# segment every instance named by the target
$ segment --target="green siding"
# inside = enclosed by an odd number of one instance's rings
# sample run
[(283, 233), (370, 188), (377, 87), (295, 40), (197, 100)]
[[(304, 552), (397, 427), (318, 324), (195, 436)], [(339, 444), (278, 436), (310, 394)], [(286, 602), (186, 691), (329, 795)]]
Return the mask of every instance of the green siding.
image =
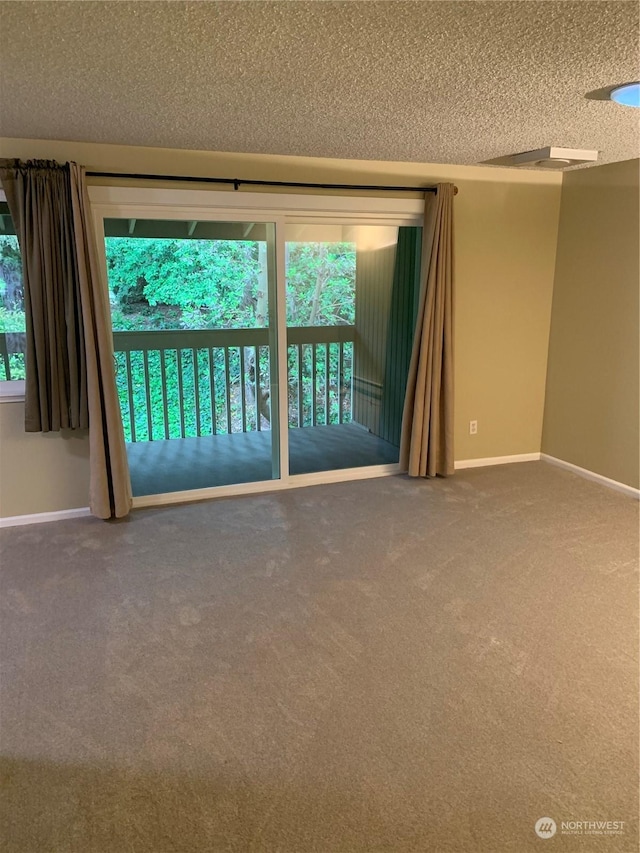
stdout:
[(418, 305), (421, 240), (421, 228), (401, 226), (398, 230), (398, 240), (396, 245), (374, 250), (358, 252), (356, 272), (356, 314), (354, 356), (354, 388), (353, 419), (376, 435), (399, 447), (402, 413)]
[(399, 234), (388, 321), (387, 346), (385, 364), (385, 376), (382, 394), (380, 428), (378, 435), (396, 446), (400, 445), (401, 424), (407, 377), (409, 368), (418, 307), (421, 242), (421, 228), (399, 228)]

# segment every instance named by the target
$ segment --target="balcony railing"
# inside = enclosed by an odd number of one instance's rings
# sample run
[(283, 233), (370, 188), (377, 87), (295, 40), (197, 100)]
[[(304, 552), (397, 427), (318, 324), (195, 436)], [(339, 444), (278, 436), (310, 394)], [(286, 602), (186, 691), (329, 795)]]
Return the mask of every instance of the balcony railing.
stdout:
[[(269, 330), (249, 329), (150, 331), (114, 332), (115, 370), (126, 440), (133, 441), (195, 437), (270, 429), (270, 385)], [(351, 420), (354, 326), (292, 327), (287, 330), (289, 426), (298, 427), (346, 423)], [(0, 358), (7, 380), (20, 368), (19, 356), (8, 353), (6, 336), (0, 333)], [(8, 349), (15, 350), (24, 336), (16, 335)]]
[(4, 381), (24, 379), (25, 375), (25, 360), (26, 336), (24, 332), (12, 332), (10, 333), (0, 333), (0, 381)]

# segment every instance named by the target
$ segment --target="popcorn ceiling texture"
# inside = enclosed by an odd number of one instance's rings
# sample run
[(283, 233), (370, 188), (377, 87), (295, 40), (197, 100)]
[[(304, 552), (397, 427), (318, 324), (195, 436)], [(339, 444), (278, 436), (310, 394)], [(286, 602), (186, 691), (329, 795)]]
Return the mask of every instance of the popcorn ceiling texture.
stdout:
[(585, 93), (638, 78), (638, 5), (633, 2), (4, 2), (0, 3), (0, 134), (7, 137), (42, 138), (178, 148), (326, 157), (469, 164), (547, 145), (600, 149), (600, 163), (638, 157), (637, 112), (606, 101), (586, 99)]

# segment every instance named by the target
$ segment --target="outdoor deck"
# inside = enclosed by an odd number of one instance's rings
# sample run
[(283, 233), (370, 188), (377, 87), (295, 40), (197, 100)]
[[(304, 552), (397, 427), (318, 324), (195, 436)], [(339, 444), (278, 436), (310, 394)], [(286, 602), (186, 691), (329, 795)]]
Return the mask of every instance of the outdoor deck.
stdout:
[[(117, 379), (134, 497), (272, 480), (272, 434), (266, 418), (260, 414), (256, 389), (263, 388), (267, 371), (260, 372), (260, 350), (269, 348), (267, 329), (114, 332)], [(300, 425), (289, 430), (289, 470), (292, 475), (398, 463), (399, 449), (355, 422), (353, 364), (354, 326), (296, 327), (288, 330), (290, 363), (289, 414)], [(9, 380), (13, 369), (23, 369), (24, 333), (13, 334), (9, 348), (6, 334), (0, 334), (0, 366)], [(179, 434), (170, 439), (170, 422)]]
[[(271, 438), (270, 430), (200, 437), (128, 443), (127, 448), (134, 496), (166, 493), (272, 479)], [(398, 449), (391, 444), (373, 435), (355, 423), (295, 428), (289, 431), (290, 461), (290, 474), (297, 474), (394, 463), (398, 462)]]

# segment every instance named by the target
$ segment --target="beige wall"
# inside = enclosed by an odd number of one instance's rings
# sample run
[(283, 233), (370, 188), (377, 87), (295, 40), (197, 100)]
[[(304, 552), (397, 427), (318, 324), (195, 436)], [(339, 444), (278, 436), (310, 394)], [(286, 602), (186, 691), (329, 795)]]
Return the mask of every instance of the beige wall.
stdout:
[[(456, 301), (456, 400), (455, 455), (457, 460), (535, 452), (540, 451), (549, 329), (562, 175), (500, 168), (340, 160), (136, 148), (56, 141), (0, 139), (0, 157), (74, 159), (92, 170), (127, 171), (339, 183), (384, 183), (417, 185), (439, 181), (455, 181), (460, 190), (455, 202), (457, 296)], [(13, 467), (1, 472), (9, 481), (0, 510), (3, 515), (40, 511), (44, 505), (38, 496), (48, 489), (53, 467), (59, 464), (57, 444), (63, 457), (67, 446), (62, 438), (24, 436), (16, 419), (10, 417), (0, 403), (0, 428), (3, 439), (11, 441), (21, 478)], [(63, 508), (86, 504), (86, 475), (86, 466), (80, 464), (58, 489), (46, 508)], [(468, 436), (468, 421), (478, 420), (478, 435)], [(46, 442), (47, 451), (32, 457), (37, 441)]]
[(566, 173), (563, 184), (550, 344), (543, 442), (543, 452), (634, 487), (639, 487), (639, 286), (640, 280), (639, 159)]
[(89, 475), (88, 452), (89, 445), (87, 434), (68, 431), (63, 434), (52, 433), (42, 434), (24, 432), (24, 404), (13, 402), (0, 403), (0, 517), (37, 513), (88, 506), (88, 489)]

